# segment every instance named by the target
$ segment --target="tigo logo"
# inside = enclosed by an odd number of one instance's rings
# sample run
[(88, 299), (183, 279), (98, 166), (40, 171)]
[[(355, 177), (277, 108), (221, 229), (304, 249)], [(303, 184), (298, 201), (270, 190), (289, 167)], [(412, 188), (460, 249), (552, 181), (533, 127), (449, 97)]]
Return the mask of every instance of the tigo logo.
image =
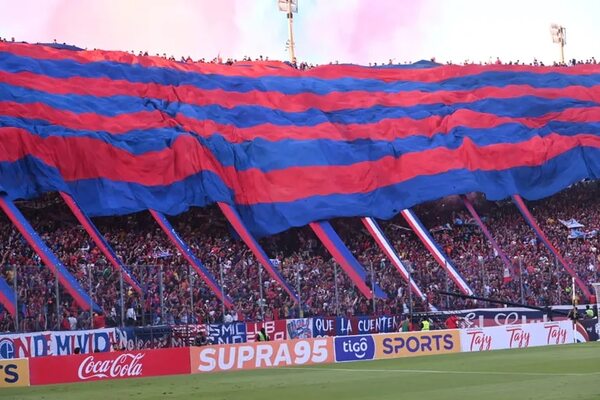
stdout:
[(373, 360), (375, 353), (375, 344), (371, 335), (367, 335), (363, 336), (344, 336), (335, 338), (335, 357), (337, 362), (367, 360)]

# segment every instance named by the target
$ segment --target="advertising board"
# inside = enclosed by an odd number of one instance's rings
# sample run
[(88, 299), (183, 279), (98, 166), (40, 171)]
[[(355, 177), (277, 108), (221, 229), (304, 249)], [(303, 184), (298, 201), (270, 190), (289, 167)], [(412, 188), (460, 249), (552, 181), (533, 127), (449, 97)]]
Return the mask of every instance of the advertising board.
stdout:
[(189, 348), (174, 348), (170, 349), (162, 349), (101, 353), (79, 355), (38, 357), (30, 359), (30, 379), (32, 385), (37, 385), (127, 378), (182, 374), (190, 373), (190, 355)]
[(26, 359), (20, 359), (0, 360), (0, 388), (21, 387), (30, 386), (29, 365), (29, 360), (25, 358)]
[(274, 341), (200, 347), (194, 347), (190, 348), (192, 373), (244, 370), (273, 367), (286, 367), (330, 363), (334, 361), (333, 339), (329, 337), (323, 338)]
[(460, 335), (458, 330), (441, 330), (439, 331), (413, 332), (373, 335), (376, 351), (376, 359), (399, 358), (404, 357), (453, 353), (461, 352)]
[(530, 347), (573, 343), (573, 327), (571, 321), (567, 320), (562, 321), (541, 323), (534, 323), (518, 325), (508, 325), (489, 327), (467, 329), (461, 330), (460, 334), (461, 338), (461, 347), (463, 352), (482, 351), (518, 348), (526, 348)]

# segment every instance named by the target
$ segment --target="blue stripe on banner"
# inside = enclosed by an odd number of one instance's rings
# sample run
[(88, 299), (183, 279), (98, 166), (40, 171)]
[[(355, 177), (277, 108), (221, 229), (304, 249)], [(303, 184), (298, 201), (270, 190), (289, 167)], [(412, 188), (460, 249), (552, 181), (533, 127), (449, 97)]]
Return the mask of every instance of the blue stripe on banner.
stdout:
[(405, 81), (386, 81), (371, 79), (341, 78), (337, 79), (324, 79), (308, 77), (302, 77), (303, 86), (297, 84), (298, 78), (273, 76), (254, 78), (185, 72), (171, 69), (154, 67), (144, 67), (138, 64), (128, 64), (106, 61), (81, 64), (71, 60), (45, 60), (18, 56), (8, 52), (0, 52), (0, 60), (2, 64), (2, 70), (9, 72), (29, 72), (51, 76), (57, 78), (79, 77), (122, 79), (132, 82), (155, 83), (167, 85), (192, 85), (202, 89), (219, 89), (238, 92), (247, 92), (252, 90), (265, 91), (276, 91), (287, 94), (307, 93), (324, 94), (336, 91), (341, 92), (352, 91), (389, 92), (416, 91), (432, 92), (442, 90), (460, 90), (465, 88), (474, 89), (490, 86), (499, 87), (510, 85), (529, 85), (535, 88), (562, 88), (575, 85), (582, 86), (594, 86), (600, 78), (600, 74), (578, 75), (570, 75), (553, 72), (549, 73), (516, 72), (510, 71), (493, 71), (461, 77), (442, 80), (434, 83), (428, 83)]
[[(363, 282), (366, 282), (367, 273), (361, 264), (355, 258), (328, 221), (320, 221), (314, 224), (319, 225), (322, 231), (343, 258), (343, 260), (338, 260), (338, 263), (346, 263), (356, 274)], [(380, 298), (387, 299), (386, 293), (374, 282), (372, 282), (373, 288), (376, 296)]]
[(17, 207), (9, 200), (2, 196), (1, 200), (5, 211), (35, 251), (45, 263), (51, 263), (52, 269), (56, 272), (61, 283), (67, 290), (82, 309), (89, 309), (90, 307), (98, 313), (101, 309), (89, 296), (72, 275), (68, 271), (65, 267), (45, 244)]
[(218, 105), (197, 106), (189, 104), (156, 99), (119, 95), (109, 97), (69, 94), (53, 94), (4, 83), (0, 83), (0, 101), (17, 101), (24, 104), (39, 102), (57, 109), (68, 111), (78, 114), (94, 110), (97, 114), (111, 117), (130, 113), (159, 110), (171, 117), (181, 114), (199, 120), (211, 120), (221, 124), (231, 124), (241, 128), (253, 127), (267, 122), (281, 126), (313, 126), (321, 123), (352, 124), (374, 123), (384, 119), (401, 118), (409, 118), (420, 119), (432, 116), (449, 116), (458, 109), (484, 112), (505, 117), (536, 117), (552, 112), (557, 112), (573, 108), (593, 107), (599, 104), (592, 101), (574, 100), (567, 98), (552, 99), (530, 96), (497, 99), (492, 98), (462, 103), (456, 103), (450, 106), (439, 103), (397, 107), (391, 107), (379, 105), (367, 108), (357, 108), (325, 112), (321, 110), (313, 108), (300, 112), (287, 112), (260, 106), (244, 105), (228, 108)]

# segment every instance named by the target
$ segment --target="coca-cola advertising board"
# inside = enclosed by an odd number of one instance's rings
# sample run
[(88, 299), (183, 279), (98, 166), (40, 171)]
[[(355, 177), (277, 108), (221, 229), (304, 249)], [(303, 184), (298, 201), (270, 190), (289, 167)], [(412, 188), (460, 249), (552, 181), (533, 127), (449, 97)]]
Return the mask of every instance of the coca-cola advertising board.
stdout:
[(174, 348), (172, 349), (164, 349), (101, 353), (79, 355), (38, 357), (30, 359), (30, 377), (31, 385), (38, 385), (103, 380), (144, 377), (165, 375), (190, 374), (190, 355), (189, 348)]
[(574, 342), (574, 335), (572, 323), (568, 319), (563, 321), (500, 326), (466, 329), (460, 331), (461, 339), (461, 352), (467, 352), (506, 349), (565, 344)]

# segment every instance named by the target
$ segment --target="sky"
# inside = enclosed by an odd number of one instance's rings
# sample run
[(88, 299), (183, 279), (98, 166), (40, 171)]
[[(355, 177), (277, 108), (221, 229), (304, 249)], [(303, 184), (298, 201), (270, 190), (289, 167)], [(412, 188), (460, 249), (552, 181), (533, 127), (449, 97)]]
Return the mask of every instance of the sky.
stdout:
[[(566, 58), (586, 59), (594, 56), (600, 60), (600, 1), (596, 0), (299, 0), (299, 11), (293, 20), (297, 60), (320, 64), (335, 61), (367, 65), (372, 62), (413, 62), (434, 57), (440, 62), (487, 61), (496, 59), (530, 61), (536, 58), (547, 63), (560, 59), (559, 46), (552, 43), (549, 28), (551, 23), (559, 23), (567, 28)], [(108, 50), (145, 51), (162, 54), (212, 59), (217, 56), (240, 59), (246, 55), (255, 58), (261, 55), (280, 60), (287, 59), (288, 24), (284, 13), (279, 12), (275, 0), (0, 0), (0, 37), (31, 42), (64, 42), (88, 49), (99, 48)]]

